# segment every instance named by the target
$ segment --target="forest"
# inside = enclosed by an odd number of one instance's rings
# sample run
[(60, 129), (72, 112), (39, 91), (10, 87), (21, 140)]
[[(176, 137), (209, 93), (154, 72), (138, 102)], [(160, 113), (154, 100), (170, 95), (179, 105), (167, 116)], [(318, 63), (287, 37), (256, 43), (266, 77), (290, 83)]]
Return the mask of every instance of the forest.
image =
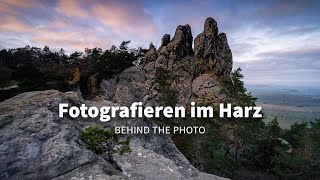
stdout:
[[(184, 119), (184, 126), (205, 126), (207, 130), (205, 134), (176, 134), (171, 137), (178, 149), (188, 158), (192, 165), (202, 171), (225, 177), (234, 178), (240, 177), (244, 178), (249, 177), (273, 177), (300, 178), (312, 179), (320, 176), (320, 132), (320, 118), (313, 122), (296, 124), (285, 130), (280, 128), (276, 117), (273, 121), (266, 124), (262, 122), (262, 118), (230, 118), (215, 118), (198, 119), (190, 118)], [(94, 85), (98, 86), (101, 80), (110, 78), (120, 73), (125, 69), (143, 60), (146, 49), (141, 48), (131, 49), (127, 48), (130, 41), (123, 41), (118, 47), (114, 46), (104, 51), (100, 48), (87, 49), (83, 52), (74, 52), (67, 56), (62, 48), (59, 52), (52, 52), (48, 46), (42, 49), (28, 46), (19, 48), (0, 51), (0, 75), (1, 79), (0, 90), (0, 101), (10, 98), (20, 93), (31, 91), (36, 91), (48, 89), (56, 89), (63, 92), (70, 91), (81, 91), (83, 97), (90, 99), (99, 93)], [(233, 102), (232, 106), (255, 106), (256, 98), (251, 95), (244, 86), (243, 78), (240, 67), (231, 73), (231, 80), (222, 82), (223, 86), (221, 93), (226, 94), (225, 103)], [(157, 72), (162, 74), (158, 80), (158, 91), (161, 95), (158, 99), (160, 104), (171, 106), (176, 104), (176, 92), (168, 87), (165, 80), (167, 72)], [(159, 119), (153, 120), (160, 125), (177, 125), (172, 121), (163, 121)]]
[(52, 52), (48, 46), (45, 46), (42, 50), (41, 48), (26, 46), (21, 48), (11, 49), (4, 49), (0, 51), (0, 101), (2, 101), (23, 92), (51, 89), (56, 89), (63, 92), (74, 90), (79, 90), (85, 98), (96, 95), (94, 91), (99, 88), (92, 85), (98, 86), (102, 78), (109, 78), (116, 74), (118, 74), (128, 67), (133, 66), (135, 61), (142, 61), (146, 49), (141, 48), (131, 49), (128, 48), (130, 41), (123, 41), (118, 47), (114, 46), (104, 51), (100, 48), (86, 48), (84, 52), (74, 52), (67, 56), (62, 48), (59, 52)]

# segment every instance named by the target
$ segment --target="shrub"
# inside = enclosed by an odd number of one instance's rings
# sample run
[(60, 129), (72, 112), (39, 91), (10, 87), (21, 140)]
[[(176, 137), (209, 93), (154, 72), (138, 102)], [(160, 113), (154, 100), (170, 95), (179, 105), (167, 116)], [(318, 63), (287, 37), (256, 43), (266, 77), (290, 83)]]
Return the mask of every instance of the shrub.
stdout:
[(119, 136), (115, 134), (112, 130), (108, 129), (100, 128), (96, 126), (90, 126), (84, 130), (80, 133), (80, 137), (86, 142), (87, 148), (93, 151), (98, 154), (102, 154), (106, 152), (112, 152), (115, 145), (120, 145), (120, 154), (122, 155), (126, 153), (130, 153), (131, 149), (129, 145), (130, 143), (130, 139), (124, 140), (126, 141), (121, 141), (119, 140)]
[(116, 141), (116, 138), (115, 133), (108, 129), (103, 129), (96, 126), (92, 126), (94, 127), (89, 127), (80, 133), (80, 137), (86, 142), (87, 146), (88, 149), (92, 150), (98, 154), (101, 154), (105, 152), (110, 150), (110, 146), (112, 143), (112, 142)]

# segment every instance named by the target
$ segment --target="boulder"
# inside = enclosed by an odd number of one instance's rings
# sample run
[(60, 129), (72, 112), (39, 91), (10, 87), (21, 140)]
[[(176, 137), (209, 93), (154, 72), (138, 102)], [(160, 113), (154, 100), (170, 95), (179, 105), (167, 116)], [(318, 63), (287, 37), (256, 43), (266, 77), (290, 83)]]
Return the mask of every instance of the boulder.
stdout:
[(63, 102), (73, 104), (79, 102), (82, 98), (76, 93), (63, 93), (53, 90), (32, 92), (20, 94), (10, 99), (6, 100), (0, 104), (0, 130), (0, 159), (1, 163), (0, 174), (0, 179), (49, 179), (68, 172), (83, 165), (95, 162), (99, 158), (92, 152), (85, 148), (85, 144), (80, 140), (79, 136), (80, 126), (73, 120), (67, 117), (63, 118), (58, 118), (58, 105)]

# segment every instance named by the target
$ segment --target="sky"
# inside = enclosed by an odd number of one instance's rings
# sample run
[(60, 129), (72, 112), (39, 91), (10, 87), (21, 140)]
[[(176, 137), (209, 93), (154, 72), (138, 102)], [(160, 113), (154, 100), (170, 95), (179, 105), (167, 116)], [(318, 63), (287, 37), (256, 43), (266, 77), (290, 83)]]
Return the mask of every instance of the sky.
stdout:
[(163, 34), (167, 33), (173, 35), (177, 26), (189, 24), (194, 38), (203, 31), (203, 25), (206, 17), (213, 17), (218, 23), (219, 31), (227, 34), (228, 42), (233, 54), (234, 68), (241, 67), (245, 76), (245, 84), (261, 84), (307, 86), (320, 85), (320, 1), (316, 0), (211, 0), (177, 0), (173, 1), (169, 0), (119, 0), (115, 1), (105, 0), (54, 0), (50, 1), (44, 0), (0, 0), (0, 49), (22, 47), (26, 45), (41, 47), (48, 45), (52, 51), (64, 48), (67, 52), (82, 51), (86, 48), (100, 47), (108, 50), (113, 44), (118, 45), (125, 40), (131, 40), (131, 47), (143, 47), (147, 48), (150, 42), (159, 45)]

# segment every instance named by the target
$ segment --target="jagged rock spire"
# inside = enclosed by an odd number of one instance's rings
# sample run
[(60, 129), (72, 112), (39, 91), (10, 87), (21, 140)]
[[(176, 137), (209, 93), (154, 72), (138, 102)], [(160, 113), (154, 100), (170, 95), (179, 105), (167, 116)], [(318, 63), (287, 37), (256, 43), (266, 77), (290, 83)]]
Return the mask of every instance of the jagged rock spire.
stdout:
[(216, 37), (218, 34), (218, 29), (217, 22), (211, 17), (210, 17), (206, 19), (204, 26), (204, 32), (207, 34), (212, 34)]
[(191, 29), (191, 28), (188, 24), (183, 26), (181, 25), (179, 25), (176, 29), (175, 34), (172, 40), (173, 45), (173, 49), (176, 55), (181, 58), (191, 54), (193, 54), (192, 43), (193, 43), (193, 39)]
[(161, 55), (169, 59), (173, 59), (178, 60), (187, 56), (194, 56), (195, 68), (193, 68), (194, 72), (194, 77), (197, 77), (202, 74), (212, 74), (220, 78), (224, 79), (228, 78), (232, 69), (232, 54), (229, 46), (227, 40), (226, 33), (219, 33), (217, 22), (211, 17), (206, 19), (204, 26), (204, 31), (197, 36), (194, 41), (194, 50), (192, 49), (192, 45), (193, 37), (191, 32), (191, 28), (188, 24), (183, 26), (184, 25), (179, 25), (176, 29), (175, 33), (171, 41), (169, 34), (165, 34), (162, 38), (160, 49), (157, 51), (154, 49), (150, 49), (150, 51), (146, 56), (146, 62), (154, 61)]
[(170, 34), (164, 34), (163, 38), (162, 36), (161, 47), (166, 46), (170, 43)]
[(206, 19), (204, 26), (204, 31), (198, 35), (195, 39), (194, 43), (195, 59), (195, 77), (205, 73), (213, 74), (220, 78), (228, 78), (232, 69), (232, 54), (228, 44), (227, 39), (225, 33), (220, 33), (219, 35), (217, 23), (213, 18), (210, 17)]

